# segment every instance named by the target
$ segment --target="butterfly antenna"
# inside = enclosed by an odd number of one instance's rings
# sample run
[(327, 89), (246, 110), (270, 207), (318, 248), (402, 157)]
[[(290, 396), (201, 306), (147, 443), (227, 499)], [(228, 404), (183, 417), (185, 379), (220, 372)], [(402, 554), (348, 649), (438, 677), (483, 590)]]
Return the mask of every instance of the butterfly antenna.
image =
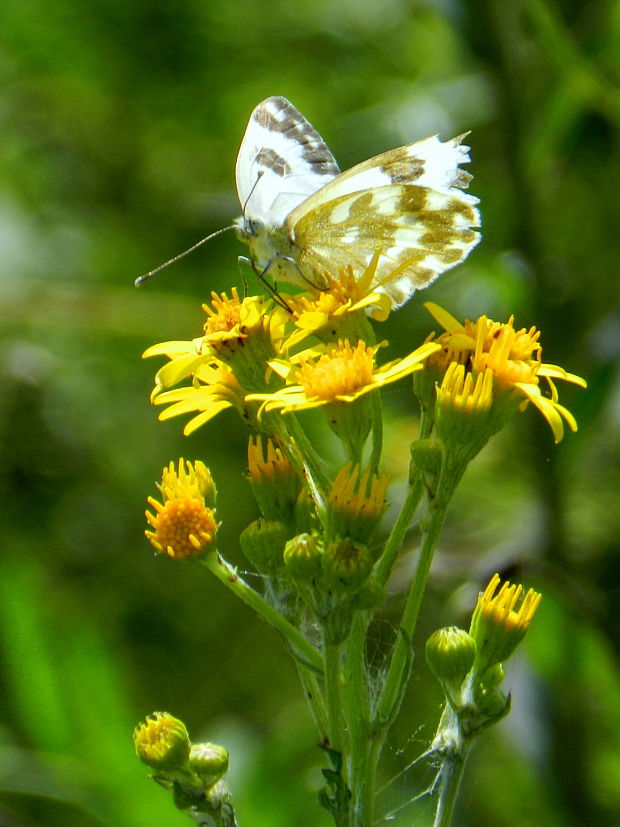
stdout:
[(256, 180), (253, 185), (249, 193), (242, 206), (242, 215), (245, 220), (245, 218), (247, 205), (255, 189), (264, 173), (261, 169), (257, 174)]
[(168, 260), (154, 269), (138, 277), (135, 281), (135, 285), (139, 286), (157, 273), (180, 260), (200, 247), (213, 238), (229, 230), (235, 229), (235, 225), (231, 225), (220, 229), (210, 234), (206, 237), (200, 240), (189, 248)]

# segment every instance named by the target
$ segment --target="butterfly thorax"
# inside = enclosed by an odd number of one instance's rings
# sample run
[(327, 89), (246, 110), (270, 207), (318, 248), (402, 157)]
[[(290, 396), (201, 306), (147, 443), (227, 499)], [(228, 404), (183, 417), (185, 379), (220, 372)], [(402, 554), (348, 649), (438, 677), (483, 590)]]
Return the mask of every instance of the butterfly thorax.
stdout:
[(291, 239), (285, 227), (273, 227), (258, 219), (243, 217), (236, 219), (235, 225), (238, 238), (249, 245), (250, 251), (250, 257), (255, 268), (260, 274), (269, 274), (275, 279), (299, 284), (301, 280), (299, 268), (296, 261), (300, 251)]

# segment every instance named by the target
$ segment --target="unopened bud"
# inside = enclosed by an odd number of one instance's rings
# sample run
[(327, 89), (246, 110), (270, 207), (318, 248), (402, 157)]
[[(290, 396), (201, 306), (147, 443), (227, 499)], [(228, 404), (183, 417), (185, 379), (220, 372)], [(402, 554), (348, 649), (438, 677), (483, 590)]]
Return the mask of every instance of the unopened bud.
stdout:
[(438, 629), (429, 638), (426, 645), (426, 660), (439, 681), (457, 689), (474, 664), (476, 649), (476, 644), (473, 638), (465, 631), (454, 626)]
[(290, 576), (297, 580), (310, 582), (321, 573), (321, 560), (323, 553), (323, 547), (318, 537), (309, 533), (303, 533), (289, 540), (285, 547), (283, 557), (285, 566)]
[(243, 530), (240, 536), (240, 543), (245, 556), (259, 571), (268, 574), (273, 574), (283, 567), (283, 553), (287, 538), (287, 529), (281, 522), (266, 520), (261, 518), (253, 522)]
[(323, 568), (324, 582), (331, 586), (347, 591), (351, 590), (355, 591), (364, 584), (369, 575), (371, 567), (371, 560), (366, 546), (349, 538), (342, 538), (331, 543), (326, 547), (323, 559)]
[(228, 769), (229, 761), (229, 756), (228, 752), (224, 747), (210, 743), (192, 744), (189, 759), (189, 763), (192, 770), (203, 780), (205, 788), (211, 787), (222, 778)]

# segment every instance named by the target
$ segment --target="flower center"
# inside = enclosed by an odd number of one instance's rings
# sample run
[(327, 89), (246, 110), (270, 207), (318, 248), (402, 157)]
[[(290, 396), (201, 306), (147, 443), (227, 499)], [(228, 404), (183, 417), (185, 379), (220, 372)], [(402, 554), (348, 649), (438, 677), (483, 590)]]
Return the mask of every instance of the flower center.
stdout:
[(241, 305), (236, 290), (232, 289), (232, 298), (228, 298), (225, 294), (218, 295), (212, 292), (212, 297), (211, 306), (206, 304), (202, 307), (209, 317), (204, 326), (205, 335), (231, 330), (240, 323), (241, 315)]
[(316, 362), (305, 362), (300, 366), (296, 378), (308, 396), (329, 400), (342, 396), (349, 396), (372, 382), (374, 359), (374, 351), (361, 340), (353, 349), (349, 342), (339, 343), (338, 348), (327, 354), (322, 355)]
[(178, 498), (166, 502), (162, 510), (157, 515), (153, 526), (154, 530), (151, 541), (171, 557), (182, 559), (194, 556), (203, 548), (212, 542), (216, 531), (216, 526), (212, 510), (205, 507), (202, 501), (196, 498)]

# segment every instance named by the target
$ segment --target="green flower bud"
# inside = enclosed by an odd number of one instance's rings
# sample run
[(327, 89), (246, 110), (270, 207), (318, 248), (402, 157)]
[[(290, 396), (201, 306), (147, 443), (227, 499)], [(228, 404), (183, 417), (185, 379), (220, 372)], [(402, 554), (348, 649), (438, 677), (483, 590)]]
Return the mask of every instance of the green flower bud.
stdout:
[(485, 681), (475, 683), (473, 693), (473, 699), (477, 712), (488, 719), (497, 719), (502, 717), (508, 712), (510, 704), (510, 698), (495, 686), (487, 684)]
[(261, 512), (264, 516), (273, 521), (288, 523), (294, 518), (296, 501), (300, 491), (300, 483), (297, 473), (279, 446), (267, 438), (264, 450), (261, 436), (250, 438), (248, 449), (248, 478)]
[(203, 780), (205, 788), (210, 788), (224, 776), (228, 769), (229, 761), (229, 756), (228, 752), (224, 747), (210, 743), (192, 744), (189, 759), (190, 768)]
[(447, 684), (451, 688), (458, 689), (474, 664), (476, 652), (476, 644), (474, 640), (467, 632), (454, 626), (438, 629), (429, 638), (426, 645), (426, 658), (430, 667), (440, 682)]
[(323, 554), (323, 547), (319, 537), (309, 533), (303, 533), (293, 538), (286, 543), (283, 555), (284, 563), (287, 571), (293, 579), (308, 583), (320, 575), (321, 569), (321, 561)]
[(274, 574), (283, 567), (283, 552), (287, 539), (287, 530), (284, 524), (260, 518), (252, 523), (243, 530), (240, 536), (240, 543), (247, 560), (260, 571), (270, 575)]
[(323, 557), (323, 574), (322, 585), (347, 591), (355, 591), (364, 584), (370, 574), (371, 564), (370, 556), (366, 546), (349, 538), (343, 538), (330, 543), (326, 548)]
[(438, 474), (441, 469), (443, 450), (441, 441), (428, 438), (416, 440), (411, 444), (411, 452), (412, 460), (419, 469), (427, 473)]
[(170, 773), (180, 770), (186, 769), (191, 747), (187, 730), (183, 722), (164, 712), (154, 712), (135, 728), (133, 737), (137, 755), (143, 763), (156, 770)]
[(435, 491), (437, 486), (442, 466), (444, 456), (443, 445), (440, 440), (428, 438), (414, 441), (411, 446), (410, 482), (414, 480), (420, 473), (425, 484), (430, 490)]

